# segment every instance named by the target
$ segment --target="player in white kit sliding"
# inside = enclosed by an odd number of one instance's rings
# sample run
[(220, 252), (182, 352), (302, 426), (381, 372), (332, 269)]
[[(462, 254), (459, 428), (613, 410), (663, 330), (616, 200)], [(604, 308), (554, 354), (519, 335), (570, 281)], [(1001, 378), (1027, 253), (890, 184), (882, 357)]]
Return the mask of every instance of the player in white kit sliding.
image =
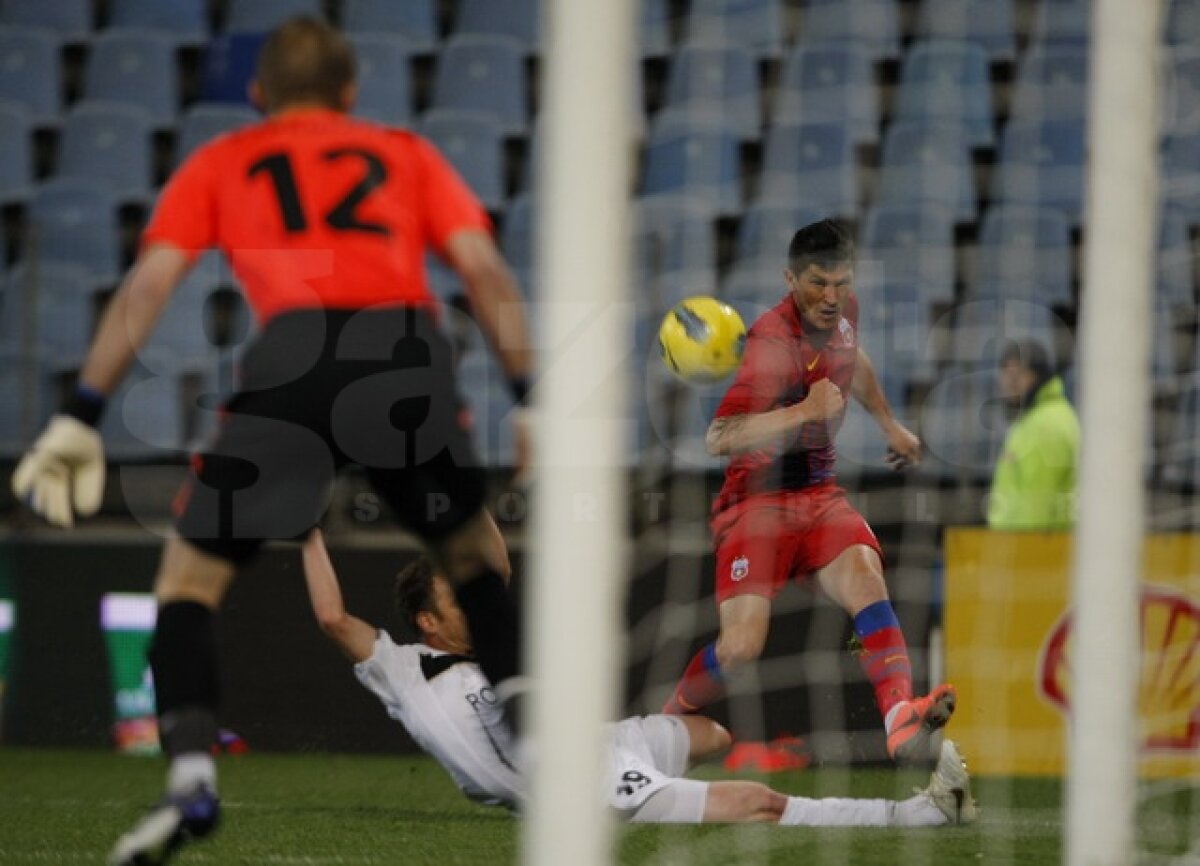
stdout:
[[(303, 544), (304, 569), (312, 606), (323, 631), (353, 663), (357, 679), (383, 702), (390, 716), (403, 724), (415, 741), (444, 767), (464, 794), (476, 802), (519, 809), (524, 795), (516, 744), (505, 724), (493, 689), (471, 657), (471, 644), (465, 618), (449, 585), (423, 556), (405, 568), (397, 578), (397, 606), (421, 642), (396, 644), (386, 632), (346, 612), (338, 582), (319, 529)], [(711, 782), (682, 778), (689, 765), (729, 748), (730, 736), (721, 725), (703, 716), (652, 715), (628, 718), (611, 726), (609, 804), (625, 819), (643, 823), (762, 822), (810, 826), (936, 826), (971, 822), (976, 812), (965, 767), (953, 743), (946, 739), (928, 788), (905, 800), (791, 797), (756, 782), (735, 779)]]

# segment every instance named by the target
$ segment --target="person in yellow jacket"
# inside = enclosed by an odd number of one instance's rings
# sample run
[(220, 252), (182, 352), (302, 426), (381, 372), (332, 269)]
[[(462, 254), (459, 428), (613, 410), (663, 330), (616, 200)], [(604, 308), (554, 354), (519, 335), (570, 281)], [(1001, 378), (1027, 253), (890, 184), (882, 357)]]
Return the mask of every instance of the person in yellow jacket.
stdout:
[(1067, 398), (1062, 378), (1054, 373), (1046, 348), (1032, 339), (1009, 343), (1000, 355), (999, 394), (1016, 416), (1007, 434), (994, 475), (988, 505), (987, 520), (990, 528), (1001, 530), (1054, 530), (1072, 527), (1075, 517), (1076, 464), (1080, 438), (1079, 421), (1074, 408)]

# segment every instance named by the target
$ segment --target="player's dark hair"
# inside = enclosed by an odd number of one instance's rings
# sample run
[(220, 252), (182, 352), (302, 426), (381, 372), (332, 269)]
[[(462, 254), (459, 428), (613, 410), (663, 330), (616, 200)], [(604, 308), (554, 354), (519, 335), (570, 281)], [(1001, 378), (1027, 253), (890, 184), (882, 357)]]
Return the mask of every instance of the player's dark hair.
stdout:
[(395, 603), (404, 625), (411, 630), (413, 636), (419, 638), (422, 632), (417, 623), (417, 616), (423, 612), (436, 613), (436, 605), (434, 591), (436, 571), (433, 561), (427, 556), (422, 555), (408, 564), (398, 572), (394, 586)]
[(1029, 338), (1008, 341), (1003, 347), (1000, 354), (1000, 365), (1015, 361), (1035, 375), (1035, 382), (1026, 394), (1026, 398), (1032, 397), (1057, 372), (1046, 347), (1036, 339)]
[(1042, 343), (1035, 339), (1028, 338), (1017, 340), (1010, 340), (1003, 347), (1000, 354), (1000, 363), (1003, 364), (1015, 361), (1031, 371), (1041, 380), (1047, 379), (1055, 373), (1048, 350)]
[(837, 267), (854, 263), (855, 251), (853, 239), (843, 224), (831, 219), (824, 219), (803, 227), (795, 233), (788, 247), (788, 266), (792, 273), (798, 276), (811, 265), (815, 264), (825, 270), (831, 270)]
[(336, 29), (316, 18), (305, 16), (290, 19), (277, 27), (268, 37), (259, 55), (256, 75), (268, 112), (299, 102), (315, 102), (334, 109), (342, 109), (341, 98), (344, 88), (356, 79), (356, 62), (354, 52), (348, 40)]

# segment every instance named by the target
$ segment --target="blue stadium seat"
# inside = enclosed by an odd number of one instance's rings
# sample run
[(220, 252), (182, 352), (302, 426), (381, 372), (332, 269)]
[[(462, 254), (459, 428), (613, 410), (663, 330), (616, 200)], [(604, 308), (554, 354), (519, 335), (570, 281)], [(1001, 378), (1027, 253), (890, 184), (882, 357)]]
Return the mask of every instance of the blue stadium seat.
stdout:
[(526, 90), (525, 63), (520, 44), (511, 38), (480, 36), (456, 36), (447, 42), (440, 52), (434, 84), (431, 109), (438, 110), (475, 111), (493, 115), (505, 136), (520, 136), (526, 133), (529, 114)]
[(358, 91), (354, 114), (377, 122), (395, 126), (407, 126), (413, 121), (411, 70), (412, 46), (403, 37), (358, 33), (350, 33), (349, 37), (356, 51), (358, 60)]
[(42, 127), (57, 127), (60, 121), (63, 88), (60, 58), (61, 41), (57, 34), (45, 29), (10, 26), (0, 26), (0, 99), (19, 103), (27, 108), (35, 125)]
[(781, 203), (777, 204), (757, 204), (747, 211), (740, 224), (736, 257), (732, 268), (722, 284), (721, 296), (738, 310), (748, 324), (780, 300), (787, 290), (783, 275), (787, 262), (787, 251), (792, 238), (798, 229), (824, 218), (827, 213), (821, 208)]
[[(897, 418), (914, 430), (917, 424), (910, 414), (908, 394), (910, 383), (928, 378), (930, 368), (926, 356), (929, 326), (925, 303), (913, 285), (886, 284), (859, 291), (858, 342), (871, 359), (882, 389)], [(836, 471), (845, 482), (868, 475), (891, 474), (885, 463), (886, 441), (876, 421), (854, 403), (850, 409), (837, 438), (838, 461)]]
[(1177, 389), (1178, 376), (1184, 366), (1182, 363), (1183, 353), (1177, 351), (1177, 333), (1179, 321), (1178, 308), (1169, 298), (1160, 295), (1155, 298), (1153, 328), (1151, 343), (1151, 372), (1153, 385), (1156, 389), (1162, 386), (1171, 394)]
[(1196, 253), (1193, 248), (1187, 216), (1179, 209), (1166, 207), (1160, 216), (1157, 256), (1157, 284), (1156, 297), (1171, 306), (1195, 310), (1196, 302), (1194, 279)]
[(1059, 211), (1018, 205), (993, 205), (982, 218), (975, 272), (969, 294), (977, 299), (999, 291), (1005, 297), (1038, 300), (1054, 305), (1069, 306), (1072, 302), (1071, 273), (1071, 234), (1069, 221)]
[(1200, 132), (1171, 135), (1163, 142), (1161, 193), (1165, 203), (1184, 212), (1193, 223), (1200, 222)]
[(126, 29), (108, 29), (92, 40), (84, 75), (84, 97), (89, 100), (102, 100), (135, 106), (144, 109), (157, 129), (166, 129), (174, 127), (179, 110), (180, 84), (174, 44), (167, 38), (157, 32)]
[(119, 227), (117, 215), (117, 199), (107, 184), (91, 180), (60, 178), (45, 182), (35, 187), (28, 209), (27, 238), (22, 257), (39, 262), (56, 262), (76, 265), (86, 270), (96, 282), (115, 282), (119, 274)]
[(459, 362), (457, 379), (472, 416), (475, 445), (483, 465), (496, 467), (513, 465), (515, 454), (511, 416), (514, 409), (514, 404), (499, 366), (486, 348), (474, 343)]
[(197, 368), (216, 367), (221, 353), (215, 342), (215, 312), (214, 295), (219, 289), (236, 287), (236, 282), (222, 252), (210, 251), (201, 256), (174, 292), (143, 352), (172, 354)]
[(878, 205), (868, 211), (864, 220), (858, 270), (860, 274), (869, 269), (886, 285), (905, 284), (915, 285), (926, 303), (950, 301), (955, 296), (954, 213), (946, 208), (916, 204), (894, 203)]
[(1171, 0), (1166, 16), (1166, 28), (1165, 33), (1167, 41), (1172, 44), (1183, 44), (1200, 42), (1200, 3), (1195, 0)]
[(743, 139), (756, 140), (761, 136), (762, 120), (760, 101), (761, 88), (756, 60), (746, 49), (735, 46), (716, 46), (686, 45), (675, 51), (668, 79), (664, 110), (712, 114), (722, 118), (726, 127)]
[(19, 456), (40, 432), (59, 403), (55, 385), (56, 369), (49, 360), (36, 355), (32, 356), (0, 346), (0, 405), (5, 408), (0, 413), (0, 456), (11, 459)]
[(775, 126), (768, 131), (761, 175), (759, 201), (766, 203), (799, 203), (824, 209), (830, 216), (851, 217), (857, 213), (860, 194), (853, 144), (849, 130), (841, 124), (812, 123), (798, 126)]
[(0, 6), (0, 25), (13, 25), (21, 27), (44, 28), (56, 34), (61, 40), (72, 43), (81, 43), (87, 41), (93, 28), (92, 0), (6, 0)]
[(497, 211), (503, 208), (505, 200), (502, 133), (499, 125), (492, 115), (476, 112), (440, 110), (428, 112), (422, 122), (422, 133), (438, 147), (488, 209)]
[(517, 183), (518, 191), (522, 193), (529, 192), (535, 188), (538, 169), (542, 156), (542, 136), (540, 132), (540, 123), (535, 121), (527, 138), (527, 145), (523, 160), (519, 167)]
[[(915, 430), (916, 424), (907, 408), (910, 382), (927, 378), (930, 368), (927, 355), (929, 326), (926, 302), (915, 283), (905, 282), (858, 287), (859, 310), (858, 327), (859, 344), (872, 360), (883, 391), (899, 420)], [(837, 438), (838, 459), (836, 470), (843, 484), (871, 475), (890, 474), (892, 470), (884, 462), (887, 445), (878, 423), (856, 404), (852, 404)]]
[(692, 202), (662, 198), (638, 200), (632, 210), (633, 276), (634, 288), (632, 292), (640, 305), (641, 312), (661, 317), (667, 306), (672, 306), (680, 300), (698, 295), (717, 295), (720, 281), (717, 271), (717, 224), (708, 211)]
[(207, 42), (209, 35), (209, 26), (206, 0), (113, 0), (109, 23), (111, 27), (152, 29), (162, 33), (178, 45), (197, 46)]
[(1193, 376), (1189, 379), (1178, 399), (1177, 408), (1166, 440), (1163, 444), (1163, 479), (1172, 485), (1178, 485), (1192, 491), (1200, 490), (1200, 379)]
[(975, 368), (952, 366), (943, 371), (929, 392), (919, 411), (919, 434), (923, 442), (925, 456), (919, 472), (947, 481), (965, 481), (978, 484), (989, 481), (1001, 451), (1007, 426), (1002, 405), (997, 398), (996, 368)]
[(750, 50), (759, 58), (777, 59), (782, 55), (784, 36), (782, 12), (779, 0), (693, 0), (687, 20), (686, 41), (692, 44), (727, 44)]
[(657, 232), (655, 237), (654, 284), (653, 296), (659, 304), (662, 312), (681, 300), (697, 295), (716, 295), (718, 286), (716, 240), (715, 226), (711, 220), (703, 217), (684, 217), (672, 222), (666, 231)]
[(210, 297), (216, 286), (203, 291), (203, 282), (192, 280), (174, 293), (145, 346), (145, 350), (173, 353), (178, 357), (199, 361), (213, 361), (217, 352), (214, 342), (210, 339), (212, 311)]
[(646, 96), (646, 76), (643, 64), (635, 63), (632, 81), (635, 90), (629, 105), (631, 113), (629, 120), (631, 136), (639, 145), (643, 142), (647, 133)]
[(759, 260), (737, 262), (725, 278), (721, 286), (720, 297), (737, 311), (748, 326), (771, 308), (779, 303), (789, 291), (783, 275), (784, 266)]
[(254, 123), (260, 119), (259, 113), (249, 107), (222, 103), (195, 103), (184, 112), (180, 125), (176, 158), (176, 163), (181, 162), (198, 147), (223, 133)]
[(886, 378), (885, 393), (896, 407), (904, 405), (904, 390), (910, 381), (928, 378), (933, 367), (932, 327), (928, 297), (920, 285), (911, 280), (856, 281), (855, 288), (859, 306), (858, 328), (861, 344), (871, 357), (881, 379)]
[[(18, 265), (9, 275), (0, 298), (0, 347), (6, 350), (30, 350), (64, 364), (78, 365), (86, 353), (92, 330), (94, 284), (86, 271), (76, 267), (48, 262), (31, 267), (27, 264)], [(27, 335), (31, 337), (29, 346), (23, 345)]]
[(920, 204), (941, 206), (950, 209), (958, 222), (973, 223), (977, 214), (976, 193), (973, 169), (966, 132), (953, 126), (929, 125), (917, 122), (897, 122), (890, 127), (884, 139), (878, 202), (892, 204)]
[(103, 438), (107, 456), (120, 460), (160, 459), (179, 456), (174, 453), (185, 449), (184, 419), (185, 409), (181, 381), (184, 365), (174, 354), (142, 351), (115, 393), (110, 397), (107, 410), (99, 428)]
[(654, 130), (646, 147), (642, 181), (640, 191), (643, 198), (661, 198), (691, 203), (703, 209), (711, 216), (736, 216), (742, 208), (739, 143), (736, 137), (730, 133), (702, 131), (691, 133), (669, 130)]
[(844, 124), (850, 128), (855, 143), (874, 144), (878, 142), (880, 117), (879, 96), (870, 55), (854, 43), (837, 43), (799, 45), (789, 53), (784, 64), (773, 115), (777, 123), (796, 124), (823, 122)]
[(1173, 136), (1200, 133), (1200, 44), (1177, 45), (1169, 54), (1169, 64), (1164, 71), (1164, 83), (1162, 99), (1162, 133)]
[(900, 53), (900, 28), (896, 0), (809, 0), (805, 5), (801, 33), (804, 42), (851, 41), (863, 46), (875, 60), (898, 57)]
[[(637, 453), (671, 465), (681, 471), (718, 471), (725, 461), (708, 454), (704, 444), (705, 434), (727, 385), (723, 383), (716, 386), (682, 386), (668, 371), (660, 359), (655, 338), (654, 345), (637, 354), (635, 363), (644, 364), (638, 367), (633, 408), (636, 421)], [(662, 315), (645, 315), (636, 327), (652, 338), (656, 331)]]
[(1069, 330), (1055, 314), (1049, 304), (1043, 301), (994, 297), (963, 301), (954, 311), (949, 360), (959, 365), (976, 366), (993, 371), (998, 367), (1000, 354), (1008, 340), (1031, 338), (1038, 340), (1051, 352), (1052, 359), (1060, 363), (1071, 357), (1071, 353), (1064, 350), (1069, 338)]
[[(848, 401), (847, 411), (837, 434), (835, 472), (840, 486), (846, 489), (852, 489), (869, 478), (890, 475), (894, 472), (884, 461), (888, 446), (882, 431), (877, 422), (856, 401)], [(897, 404), (889, 395), (889, 400), (898, 419), (911, 429), (916, 427), (906, 419), (904, 404)], [(903, 395), (906, 383), (899, 382), (892, 390)], [(881, 384), (887, 393), (888, 381), (881, 379)]]
[(993, 199), (1000, 202), (1025, 204), (1059, 209), (1075, 225), (1080, 223), (1082, 218), (1084, 175), (1084, 126), (1078, 122), (1014, 122), (1008, 125), (1002, 138), (998, 170), (993, 177)]
[(22, 104), (0, 100), (0, 205), (24, 202), (30, 196), (35, 178), (33, 152), (33, 124), (29, 113)]
[(265, 33), (259, 32), (242, 33), (235, 32), (218, 35), (210, 41), (201, 64), (200, 88), (199, 99), (206, 102), (220, 102), (250, 105), (247, 89), (255, 74), (258, 55), (266, 37)]
[(527, 272), (534, 267), (535, 237), (537, 212), (533, 195), (526, 193), (515, 196), (506, 208), (500, 234), (501, 249), (508, 264), (517, 272)]
[[(669, 449), (672, 466), (679, 470), (715, 473), (723, 470), (727, 459), (709, 454), (706, 445), (706, 434), (724, 392), (724, 387), (705, 389), (687, 387), (678, 392), (679, 396), (674, 405), (673, 420), (670, 439), (662, 439), (664, 445)], [(655, 416), (655, 407), (651, 407), (651, 417)], [(666, 431), (660, 430), (660, 437)]]
[(1031, 41), (1042, 44), (1063, 43), (1086, 45), (1089, 39), (1091, 6), (1091, 0), (1039, 0)]
[(1086, 118), (1088, 98), (1088, 53), (1084, 47), (1075, 45), (1050, 45), (1029, 50), (1019, 64), (1010, 115), (1014, 121), (1082, 121)]
[(1014, 0), (922, 0), (918, 11), (916, 33), (919, 39), (947, 39), (967, 41), (985, 48), (992, 62), (1011, 62), (1016, 56)]
[(780, 269), (786, 265), (788, 247), (796, 231), (805, 226), (823, 219), (826, 215), (820, 208), (801, 205), (783, 204), (761, 204), (748, 209), (739, 226), (736, 254), (738, 262), (766, 262)]
[(443, 304), (447, 304), (457, 297), (465, 295), (465, 288), (461, 280), (452, 268), (435, 255), (426, 255), (425, 260), (425, 274), (427, 283), (430, 290)]
[(141, 108), (118, 103), (90, 100), (78, 103), (68, 112), (63, 126), (56, 177), (90, 179), (109, 183), (119, 201), (144, 202), (150, 197), (153, 182), (152, 132), (150, 116)]
[(636, 220), (632, 231), (631, 276), (632, 294), (641, 311), (656, 313), (661, 306), (656, 297), (655, 271), (657, 264), (659, 242), (658, 235), (646, 221), (640, 218), (640, 209), (635, 207)]
[(343, 0), (341, 23), (344, 30), (351, 33), (356, 32), (402, 36), (411, 44), (414, 53), (429, 54), (436, 49), (438, 41), (437, 20), (434, 0), (406, 0), (399, 2), (392, 0)]
[(460, 0), (454, 26), (454, 35), (497, 36), (515, 40), (524, 53), (537, 53), (539, 45), (539, 0)]
[(270, 31), (289, 18), (302, 15), (324, 18), (321, 0), (229, 0), (225, 25), (225, 30), (229, 32), (261, 32)]
[(640, 33), (640, 51), (643, 59), (662, 58), (669, 54), (671, 49), (671, 38), (668, 0), (644, 0), (641, 4)]
[(994, 144), (995, 138), (988, 59), (986, 51), (979, 46), (968, 42), (930, 41), (917, 43), (908, 49), (903, 61), (895, 117), (897, 122), (945, 123), (962, 127), (967, 131), (968, 144), (973, 147), (988, 147)]

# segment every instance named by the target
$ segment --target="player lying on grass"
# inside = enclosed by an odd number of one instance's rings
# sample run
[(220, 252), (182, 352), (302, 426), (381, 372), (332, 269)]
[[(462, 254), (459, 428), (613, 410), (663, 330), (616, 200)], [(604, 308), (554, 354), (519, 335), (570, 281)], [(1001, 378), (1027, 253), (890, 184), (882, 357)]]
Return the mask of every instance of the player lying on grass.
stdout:
[[(396, 644), (386, 632), (346, 612), (339, 584), (319, 529), (303, 545), (304, 571), (314, 612), (323, 631), (353, 663), (357, 679), (382, 701), (391, 717), (402, 723), (416, 742), (442, 764), (465, 795), (481, 803), (519, 808), (523, 790), (516, 744), (503, 721), (495, 694), (471, 656), (472, 647), (466, 621), (450, 586), (424, 556), (411, 563), (397, 576), (396, 595), (399, 611), (420, 642)], [(649, 823), (762, 822), (811, 826), (937, 826), (971, 821), (975, 811), (965, 767), (953, 744), (947, 739), (928, 788), (905, 800), (790, 797), (756, 782), (736, 780), (710, 782), (681, 778), (689, 765), (728, 749), (731, 737), (721, 725), (700, 715), (653, 715), (626, 719), (612, 726), (609, 804), (630, 821)]]

